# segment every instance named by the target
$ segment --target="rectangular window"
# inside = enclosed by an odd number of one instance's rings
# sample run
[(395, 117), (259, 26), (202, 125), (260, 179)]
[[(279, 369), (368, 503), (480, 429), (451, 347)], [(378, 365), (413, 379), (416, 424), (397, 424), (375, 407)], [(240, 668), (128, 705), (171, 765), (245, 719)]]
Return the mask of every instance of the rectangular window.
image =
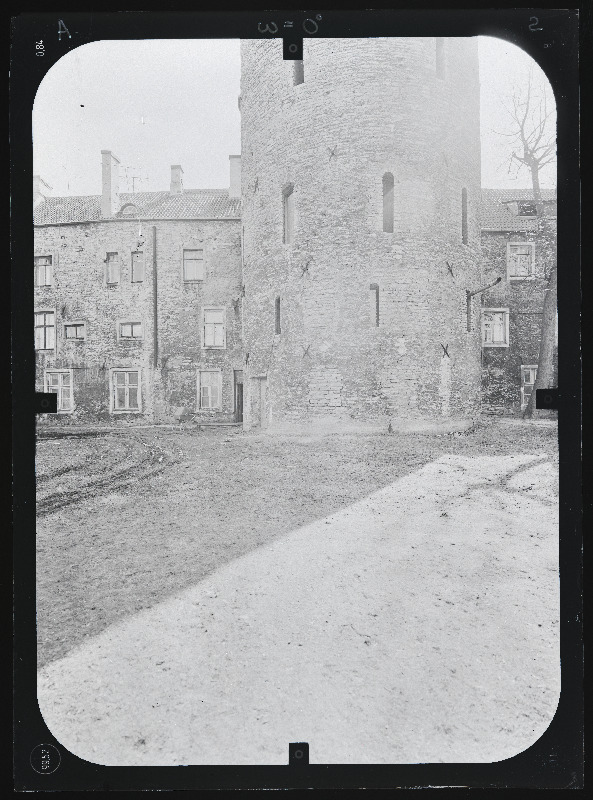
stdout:
[(143, 339), (143, 327), (141, 322), (119, 322), (119, 339)]
[(132, 252), (131, 275), (131, 282), (136, 283), (143, 282), (144, 280), (145, 272), (144, 251), (136, 251)]
[(194, 250), (183, 250), (183, 279), (187, 282), (204, 280), (204, 253), (203, 249), (196, 249)]
[(40, 312), (36, 312), (34, 316), (35, 322), (35, 350), (53, 350), (55, 347), (55, 312), (51, 311), (44, 311)]
[(64, 371), (46, 371), (45, 376), (45, 391), (48, 393), (53, 393), (57, 394), (57, 406), (58, 412), (69, 412), (73, 410), (73, 386), (72, 373), (69, 369)]
[(281, 334), (281, 316), (280, 301), (280, 297), (276, 297), (275, 302), (275, 334), (277, 335)]
[(225, 334), (225, 309), (204, 309), (203, 314), (203, 347), (222, 348), (226, 347)]
[(535, 203), (527, 203), (523, 202), (518, 204), (518, 212), (519, 216), (527, 216), (532, 217), (537, 216), (537, 209)]
[(118, 285), (120, 282), (120, 264), (118, 252), (107, 252), (106, 257), (106, 283), (109, 285)]
[(294, 237), (294, 198), (293, 187), (289, 187), (284, 191), (283, 200), (284, 233), (284, 243), (288, 244), (293, 243)]
[(523, 242), (521, 243), (508, 243), (507, 248), (507, 275), (508, 279), (517, 279), (534, 277), (534, 243), (530, 242)]
[(482, 309), (482, 342), (483, 346), (498, 347), (506, 347), (509, 343), (509, 314), (508, 309)]
[(35, 287), (51, 286), (53, 277), (52, 262), (52, 256), (38, 256), (34, 258), (34, 283)]
[(528, 405), (529, 401), (537, 375), (537, 365), (521, 365), (521, 410), (524, 411)]
[(199, 408), (205, 410), (213, 410), (221, 408), (221, 375), (220, 371), (199, 371)]
[(84, 340), (86, 337), (85, 323), (69, 323), (64, 325), (65, 337), (68, 340)]
[(141, 411), (140, 373), (140, 370), (112, 370), (112, 409), (114, 412), (125, 411)]

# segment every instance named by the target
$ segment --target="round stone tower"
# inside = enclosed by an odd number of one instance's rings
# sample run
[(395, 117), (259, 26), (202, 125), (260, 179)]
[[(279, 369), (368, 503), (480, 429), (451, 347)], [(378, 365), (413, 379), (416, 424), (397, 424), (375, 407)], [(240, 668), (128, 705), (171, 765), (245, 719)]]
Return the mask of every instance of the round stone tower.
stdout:
[(374, 38), (365, 39), (305, 39), (303, 62), (283, 61), (281, 39), (242, 41), (241, 111), (242, 128), (243, 319), (245, 346), (245, 424), (246, 428), (342, 430), (451, 430), (467, 427), (479, 412), (480, 390), (479, 295), (470, 302), (469, 325), (466, 292), (481, 288), (479, 249), (480, 146), (478, 57), (476, 39)]

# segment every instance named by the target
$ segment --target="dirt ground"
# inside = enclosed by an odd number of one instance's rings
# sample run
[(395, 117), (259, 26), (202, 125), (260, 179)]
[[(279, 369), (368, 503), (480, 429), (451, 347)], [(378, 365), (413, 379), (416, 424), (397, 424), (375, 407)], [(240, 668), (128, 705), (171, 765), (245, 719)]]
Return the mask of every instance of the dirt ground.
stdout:
[[(95, 437), (38, 438), (36, 470), (38, 483), (37, 572), (38, 667), (54, 661), (118, 621), (153, 606), (267, 542), (345, 508), (445, 455), (480, 456), (545, 455), (550, 466), (558, 463), (556, 425), (486, 419), (472, 431), (452, 435), (388, 434), (273, 437), (230, 429), (201, 431), (157, 429), (107, 433)], [(534, 487), (527, 481), (514, 489), (527, 497)]]

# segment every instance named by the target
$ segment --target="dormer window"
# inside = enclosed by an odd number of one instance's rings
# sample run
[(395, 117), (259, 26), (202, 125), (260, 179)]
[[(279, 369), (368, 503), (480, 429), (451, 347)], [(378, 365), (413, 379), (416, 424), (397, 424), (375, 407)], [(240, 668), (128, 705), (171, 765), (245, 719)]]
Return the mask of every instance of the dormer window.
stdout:
[(519, 202), (518, 207), (518, 215), (520, 216), (533, 217), (537, 216), (537, 209), (535, 203), (529, 202)]
[(131, 217), (135, 217), (139, 215), (139, 210), (137, 206), (131, 203), (125, 205), (121, 208), (120, 213), (122, 216)]

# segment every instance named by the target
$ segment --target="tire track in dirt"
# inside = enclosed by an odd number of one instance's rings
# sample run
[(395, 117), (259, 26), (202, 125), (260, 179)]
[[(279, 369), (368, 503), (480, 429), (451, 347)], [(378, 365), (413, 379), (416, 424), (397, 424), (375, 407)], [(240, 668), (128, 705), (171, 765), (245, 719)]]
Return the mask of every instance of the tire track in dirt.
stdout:
[[(76, 489), (55, 491), (44, 497), (38, 498), (36, 506), (38, 516), (44, 516), (66, 507), (89, 499), (107, 491), (115, 491), (136, 483), (140, 480), (144, 481), (159, 474), (167, 467), (177, 462), (170, 453), (158, 445), (154, 444), (149, 445), (138, 437), (133, 437), (127, 445), (125, 453), (122, 460), (126, 460), (133, 455), (140, 445), (147, 448), (147, 452), (124, 467), (101, 478), (90, 476), (90, 480)], [(80, 465), (75, 465), (71, 467), (61, 468), (48, 475), (38, 478), (38, 483), (46, 483), (71, 471), (80, 469)], [(92, 455), (88, 455), (87, 462), (92, 459)]]

